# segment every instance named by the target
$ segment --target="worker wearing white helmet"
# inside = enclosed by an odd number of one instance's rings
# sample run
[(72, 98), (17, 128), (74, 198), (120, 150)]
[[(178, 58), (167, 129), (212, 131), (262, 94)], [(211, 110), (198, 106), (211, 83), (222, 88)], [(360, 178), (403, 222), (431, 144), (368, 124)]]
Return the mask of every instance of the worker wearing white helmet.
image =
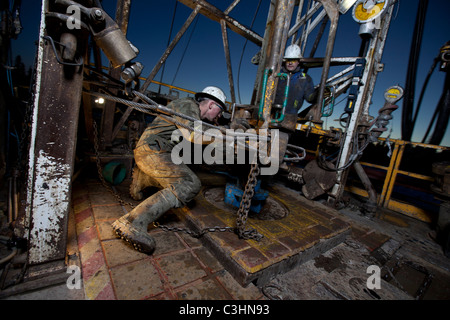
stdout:
[[(289, 90), (286, 105), (285, 114), (284, 127), (291, 131), (294, 130), (298, 112), (303, 104), (304, 100), (313, 103), (316, 96), (312, 79), (309, 75), (305, 74), (301, 69), (300, 59), (302, 59), (300, 47), (294, 44), (287, 47), (283, 59), (283, 63), (280, 72), (288, 75), (289, 79)], [(285, 99), (285, 91), (287, 83), (287, 79), (280, 78), (278, 82), (274, 103), (283, 106)]]
[[(155, 241), (147, 232), (148, 225), (153, 222), (170, 209), (184, 206), (197, 195), (201, 187), (201, 182), (195, 173), (184, 163), (174, 164), (171, 157), (176, 142), (172, 141), (172, 134), (178, 127), (158, 115), (148, 126), (137, 143), (134, 153), (136, 165), (133, 171), (133, 180), (130, 186), (130, 194), (136, 200), (141, 200), (143, 196), (143, 190), (150, 186), (157, 187), (161, 189), (143, 201), (130, 212), (117, 220), (113, 224), (113, 229), (121, 238), (134, 245), (137, 250), (147, 253), (152, 253), (155, 247)], [(190, 97), (174, 100), (166, 106), (179, 114), (183, 114), (195, 119), (212, 122), (221, 116), (226, 106), (226, 97), (222, 89), (210, 85), (200, 92), (196, 93), (194, 98)], [(175, 116), (176, 120), (185, 125), (192, 127), (194, 122)]]
[[(195, 98), (197, 102), (201, 102), (205, 100), (211, 100), (216, 103), (202, 104), (200, 106), (200, 117), (203, 119), (207, 119), (212, 122), (218, 116), (220, 116), (225, 109), (225, 105), (226, 97), (222, 90), (220, 88), (212, 86), (208, 86), (201, 91), (195, 94)], [(222, 112), (217, 113), (213, 106), (219, 107)]]

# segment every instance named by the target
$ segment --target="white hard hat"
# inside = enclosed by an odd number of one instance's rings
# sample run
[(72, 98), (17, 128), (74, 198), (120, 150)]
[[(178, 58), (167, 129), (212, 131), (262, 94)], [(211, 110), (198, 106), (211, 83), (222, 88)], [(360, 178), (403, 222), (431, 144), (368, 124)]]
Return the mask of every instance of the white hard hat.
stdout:
[(283, 59), (298, 59), (302, 58), (301, 53), (300, 47), (298, 45), (294, 44), (292, 45), (291, 45), (286, 48), (285, 55)]
[(225, 109), (225, 105), (226, 97), (224, 93), (220, 88), (213, 86), (209, 86), (204, 88), (201, 92), (196, 93), (195, 96), (196, 100), (197, 100), (202, 97), (204, 97), (213, 100), (219, 104), (222, 108), (223, 109)]

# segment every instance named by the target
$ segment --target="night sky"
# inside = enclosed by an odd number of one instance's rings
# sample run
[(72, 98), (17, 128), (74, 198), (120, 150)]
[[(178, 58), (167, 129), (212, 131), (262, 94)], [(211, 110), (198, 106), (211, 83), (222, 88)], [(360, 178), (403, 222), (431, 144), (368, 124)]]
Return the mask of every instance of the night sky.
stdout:
[[(205, 86), (212, 85), (221, 87), (225, 92), (229, 101), (231, 100), (220, 25), (199, 14), (198, 19), (194, 21), (168, 59), (164, 71), (163, 82), (194, 91), (201, 91)], [(141, 52), (135, 60), (141, 62), (145, 67), (142, 74), (145, 78), (162, 55), (167, 45), (176, 0), (153, 1), (143, 0), (133, 0), (127, 37)], [(394, 14), (383, 54), (384, 71), (379, 73), (372, 101), (370, 114), (376, 116), (384, 101), (383, 95), (388, 86), (405, 84), (410, 48), (419, 0), (400, 0), (394, 9)], [(450, 20), (448, 16), (450, 9), (450, 0), (429, 0), (416, 84), (416, 104), (426, 76), (439, 50), (450, 38)], [(258, 52), (259, 48), (248, 40), (239, 73), (239, 63), (244, 45), (245, 39), (229, 30), (228, 32), (237, 102), (249, 104), (258, 67), (250, 63), (250, 59)], [(41, 5), (41, 1), (33, 0), (22, 0), (21, 20), (23, 29), (17, 40), (12, 40), (12, 51), (13, 57), (20, 55), (27, 68), (33, 64), (36, 50), (35, 42), (38, 37)], [(412, 140), (420, 143), (443, 90), (445, 74), (437, 67), (431, 78), (422, 104), (418, 122), (413, 134)], [(333, 54), (334, 57), (356, 57), (362, 40), (358, 35), (359, 25), (353, 20), (350, 9), (346, 14), (341, 16)], [(253, 19), (259, 0), (242, 0), (229, 15), (248, 27)], [(263, 0), (252, 29), (263, 37), (269, 5), (269, 0)], [(178, 2), (172, 33), (172, 39), (193, 10)], [(336, 120), (341, 114), (346, 102), (345, 94), (337, 98), (338, 103), (332, 116), (324, 119), (325, 125), (338, 127)], [(400, 139), (402, 99), (398, 104), (400, 108), (393, 113), (391, 138)], [(114, 18), (116, 1), (104, 0), (102, 5), (108, 14)], [(209, 0), (209, 2), (223, 11), (231, 4), (231, 0)], [(321, 69), (310, 69), (309, 73), (316, 84), (320, 81)], [(316, 57), (321, 57), (325, 55), (326, 36), (316, 52)], [(441, 145), (450, 146), (450, 129), (448, 129)], [(330, 71), (331, 76), (340, 70), (333, 66)], [(154, 80), (161, 81), (161, 69)], [(150, 89), (157, 90), (157, 86), (151, 84)], [(309, 46), (304, 53), (309, 54)]]

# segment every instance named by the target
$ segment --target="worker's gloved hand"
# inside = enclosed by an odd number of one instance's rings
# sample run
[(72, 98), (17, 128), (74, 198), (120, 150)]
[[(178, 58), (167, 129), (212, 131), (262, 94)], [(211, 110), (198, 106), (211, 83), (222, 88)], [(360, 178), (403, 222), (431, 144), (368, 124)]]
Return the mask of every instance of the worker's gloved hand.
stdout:
[(239, 129), (246, 130), (251, 128), (250, 124), (249, 123), (246, 119), (239, 118), (235, 118), (230, 124), (230, 128), (234, 130)]

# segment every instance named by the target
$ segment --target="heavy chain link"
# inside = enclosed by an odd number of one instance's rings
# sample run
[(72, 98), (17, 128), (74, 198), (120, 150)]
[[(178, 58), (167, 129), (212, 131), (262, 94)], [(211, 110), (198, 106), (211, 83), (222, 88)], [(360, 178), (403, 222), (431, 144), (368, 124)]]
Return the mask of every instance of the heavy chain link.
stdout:
[(237, 214), (238, 216), (236, 220), (237, 228), (237, 232), (240, 238), (247, 239), (251, 239), (259, 241), (263, 238), (263, 235), (259, 233), (255, 229), (251, 228), (245, 229), (245, 226), (247, 221), (252, 199), (254, 195), (254, 190), (257, 183), (257, 177), (260, 173), (260, 169), (257, 163), (252, 164), (247, 183), (246, 184), (241, 202)]
[(183, 232), (195, 238), (199, 238), (203, 236), (203, 235), (207, 233), (218, 232), (235, 232), (235, 228), (233, 227), (217, 227), (219, 226), (212, 227), (208, 227), (204, 228), (198, 232), (196, 232), (192, 230), (187, 228), (175, 227), (170, 227), (165, 225), (161, 225), (157, 222), (154, 222), (153, 225), (154, 227), (159, 228), (167, 232)]

